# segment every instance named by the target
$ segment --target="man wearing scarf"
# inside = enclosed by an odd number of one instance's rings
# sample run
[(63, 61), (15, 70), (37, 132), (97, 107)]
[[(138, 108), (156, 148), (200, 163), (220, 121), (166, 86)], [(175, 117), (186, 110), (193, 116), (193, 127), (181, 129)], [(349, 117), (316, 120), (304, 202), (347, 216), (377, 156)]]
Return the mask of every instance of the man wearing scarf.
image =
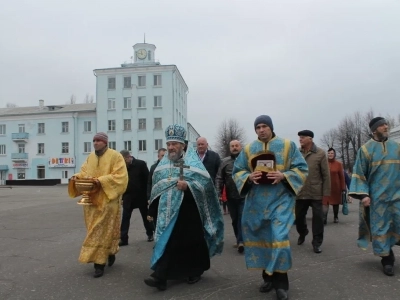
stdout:
[(94, 136), (93, 141), (95, 151), (91, 153), (81, 167), (80, 172), (74, 175), (71, 179), (68, 186), (68, 192), (70, 197), (76, 197), (80, 195), (76, 188), (74, 183), (75, 179), (94, 178), (98, 189), (95, 193), (90, 195), (94, 205), (85, 205), (83, 208), (87, 234), (82, 246), (79, 258), (80, 263), (94, 263), (95, 272), (94, 277), (101, 277), (104, 272), (104, 268), (107, 261), (109, 266), (113, 265), (115, 261), (115, 255), (118, 251), (118, 246), (120, 235), (120, 221), (121, 196), (125, 192), (128, 181), (128, 176), (125, 162), (121, 154), (114, 150), (108, 148), (108, 137), (104, 132), (99, 132)]
[(155, 236), (155, 245), (151, 262), (152, 273), (150, 278), (143, 280), (147, 285), (162, 290), (167, 289), (167, 280), (185, 279), (190, 285), (199, 281), (203, 272), (210, 268), (210, 257), (222, 253), (223, 241), (223, 221), (218, 199), (210, 176), (193, 148), (189, 145), (186, 153), (184, 152), (186, 131), (181, 125), (171, 125), (165, 130), (168, 155), (161, 160), (153, 174), (153, 184), (150, 198), (149, 219), (158, 215)]
[(372, 134), (372, 138), (358, 150), (356, 161), (354, 166), (349, 195), (352, 197), (360, 200), (360, 215), (358, 246), (363, 249), (367, 248), (369, 241), (372, 241), (373, 252), (376, 256), (380, 256), (384, 274), (390, 276), (394, 276), (394, 263), (395, 259), (392, 247), (400, 242), (400, 145), (396, 142), (388, 139), (389, 130), (387, 121), (381, 117), (376, 117), (370, 121), (369, 126)]

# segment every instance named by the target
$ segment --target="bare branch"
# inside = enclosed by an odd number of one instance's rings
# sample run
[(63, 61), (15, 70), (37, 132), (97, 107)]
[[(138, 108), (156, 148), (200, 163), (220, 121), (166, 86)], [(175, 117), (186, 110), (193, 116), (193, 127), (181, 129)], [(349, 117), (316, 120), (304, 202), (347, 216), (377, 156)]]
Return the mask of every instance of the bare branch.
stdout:
[(230, 119), (228, 120), (224, 120), (220, 125), (217, 132), (216, 139), (217, 140), (216, 145), (216, 151), (222, 158), (226, 157), (230, 155), (229, 143), (233, 140), (237, 140), (243, 145), (246, 141), (245, 130), (241, 127), (236, 119)]

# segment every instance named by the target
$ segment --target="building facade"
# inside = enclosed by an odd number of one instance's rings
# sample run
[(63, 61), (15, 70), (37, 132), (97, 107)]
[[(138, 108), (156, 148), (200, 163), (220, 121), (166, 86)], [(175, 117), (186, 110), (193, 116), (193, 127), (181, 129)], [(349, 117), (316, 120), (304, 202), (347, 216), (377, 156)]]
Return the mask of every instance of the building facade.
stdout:
[(399, 143), (400, 143), (400, 126), (398, 126), (391, 129), (390, 134), (390, 139), (392, 139)]
[(187, 100), (188, 88), (176, 65), (161, 65), (155, 59), (155, 46), (151, 44), (141, 43), (133, 46), (134, 54), (132, 63), (123, 63), (121, 67), (93, 70), (96, 77), (96, 103), (46, 106), (43, 100), (39, 100), (39, 105), (32, 107), (20, 107), (0, 109), (0, 184), (4, 184), (5, 180), (44, 179), (59, 179), (65, 184), (71, 176), (77, 172), (89, 153), (93, 150), (92, 140), (94, 133), (102, 131), (109, 135), (109, 147), (118, 151), (125, 149), (131, 152), (136, 158), (146, 161), (149, 166), (156, 161), (158, 149), (166, 146), (164, 129), (171, 124), (180, 124), (187, 129), (189, 143), (195, 146), (196, 139), (200, 136), (191, 124), (187, 122)]

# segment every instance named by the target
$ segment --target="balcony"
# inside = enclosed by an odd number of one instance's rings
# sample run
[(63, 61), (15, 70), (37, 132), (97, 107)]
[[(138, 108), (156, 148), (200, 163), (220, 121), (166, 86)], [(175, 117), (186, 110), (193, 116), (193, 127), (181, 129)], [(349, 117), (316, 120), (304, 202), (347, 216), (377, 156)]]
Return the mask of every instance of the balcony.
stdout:
[(27, 142), (29, 139), (29, 133), (12, 133), (12, 140), (16, 142)]
[(28, 159), (28, 153), (11, 153), (11, 157), (12, 161), (27, 161)]

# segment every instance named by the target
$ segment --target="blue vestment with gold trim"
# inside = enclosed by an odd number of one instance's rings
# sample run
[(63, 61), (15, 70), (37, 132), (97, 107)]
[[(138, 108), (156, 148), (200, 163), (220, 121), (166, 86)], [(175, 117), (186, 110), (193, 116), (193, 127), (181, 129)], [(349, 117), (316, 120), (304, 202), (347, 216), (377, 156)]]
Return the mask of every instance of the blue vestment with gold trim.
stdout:
[[(308, 173), (308, 166), (294, 142), (274, 136), (268, 143), (257, 140), (245, 146), (235, 161), (232, 176), (240, 193), (246, 197), (242, 218), (242, 231), (245, 248), (245, 256), (247, 269), (261, 269), (271, 276), (275, 272), (286, 273), (291, 267), (292, 262), (289, 238), (289, 232), (294, 220), (294, 210), (296, 197), (306, 180)], [(250, 160), (262, 151), (269, 151), (275, 153), (276, 163), (276, 169), (284, 174), (285, 180), (277, 184), (247, 184), (248, 176), (254, 171)]]
[(389, 255), (390, 250), (393, 245), (400, 241), (400, 144), (391, 140), (380, 142), (371, 139), (358, 150), (356, 162), (354, 166), (349, 195), (360, 199), (365, 196), (369, 196), (371, 200), (370, 206), (365, 209), (360, 201), (359, 217), (360, 216), (358, 247), (366, 249), (370, 240), (372, 243), (374, 255), (385, 256)]
[[(187, 152), (182, 159), (184, 160), (184, 165), (190, 168), (183, 168), (183, 176), (195, 200), (201, 218), (203, 223), (205, 239), (207, 243), (210, 257), (221, 253), (223, 248), (224, 238), (223, 234), (224, 228), (224, 224), (218, 198), (212, 181), (209, 174), (193, 148), (189, 145)], [(165, 155), (156, 168), (153, 175), (153, 185), (151, 193), (151, 202), (160, 197), (158, 211), (157, 223), (155, 237), (155, 245), (151, 262), (151, 267), (153, 270), (157, 262), (163, 254), (176, 222), (181, 204), (184, 199), (184, 192), (175, 188), (180, 175), (180, 168), (176, 166)]]

